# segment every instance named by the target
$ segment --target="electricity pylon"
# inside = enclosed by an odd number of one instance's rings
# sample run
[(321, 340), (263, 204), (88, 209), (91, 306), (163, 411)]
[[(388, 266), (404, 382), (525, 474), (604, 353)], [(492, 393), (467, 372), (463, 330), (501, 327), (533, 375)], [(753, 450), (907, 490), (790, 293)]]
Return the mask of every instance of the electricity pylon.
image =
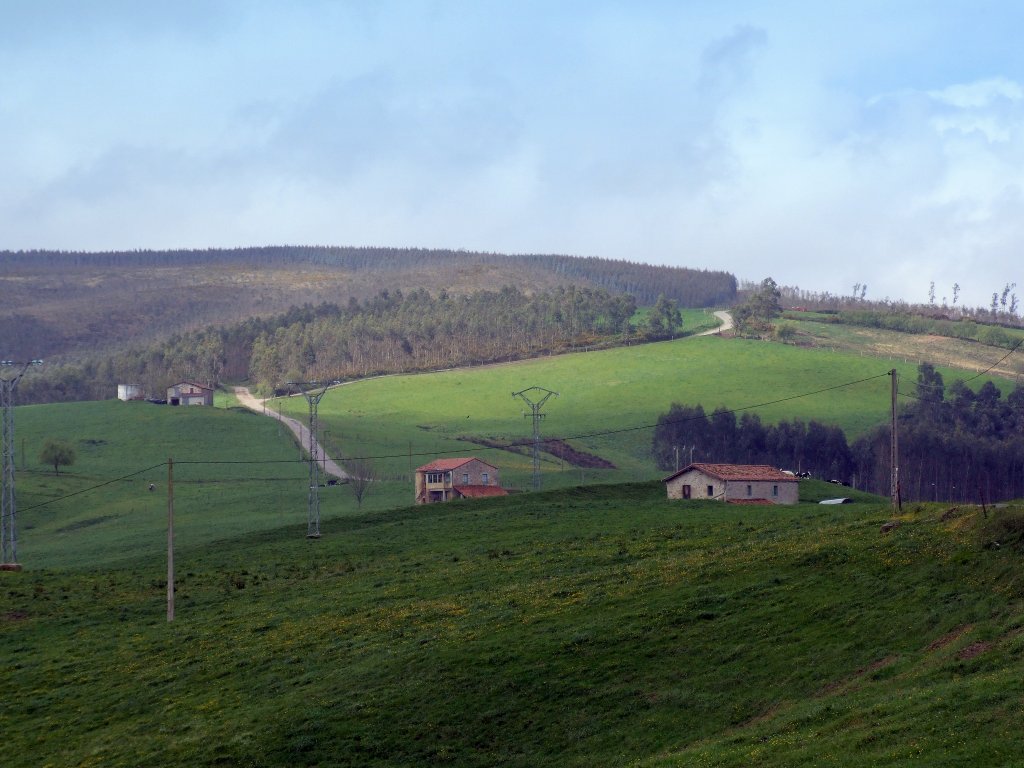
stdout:
[(14, 411), (14, 392), (19, 381), (30, 366), (42, 364), (42, 360), (32, 360), (28, 362), (18, 362), (10, 360), (1, 360), (0, 367), (20, 369), (14, 376), (0, 376), (0, 410), (2, 414), (0, 428), (0, 444), (2, 444), (2, 479), (0, 491), (0, 566), (10, 569), (17, 569), (17, 536), (16, 513), (15, 469)]
[(309, 486), (307, 510), (307, 538), (320, 538), (319, 475), (318, 444), (316, 438), (318, 431), (318, 404), (330, 386), (338, 383), (337, 381), (323, 382), (290, 382), (286, 384), (299, 388), (309, 405), (308, 445), (309, 459)]
[[(541, 485), (540, 468), (540, 421), (545, 415), (541, 413), (541, 408), (552, 395), (558, 397), (558, 393), (541, 387), (534, 386), (512, 394), (513, 398), (518, 397), (531, 407), (533, 422), (533, 447), (532, 451), (533, 467), (533, 490), (540, 490)], [(534, 397), (540, 397), (535, 402), (526, 394), (535, 390), (543, 396), (535, 394)]]

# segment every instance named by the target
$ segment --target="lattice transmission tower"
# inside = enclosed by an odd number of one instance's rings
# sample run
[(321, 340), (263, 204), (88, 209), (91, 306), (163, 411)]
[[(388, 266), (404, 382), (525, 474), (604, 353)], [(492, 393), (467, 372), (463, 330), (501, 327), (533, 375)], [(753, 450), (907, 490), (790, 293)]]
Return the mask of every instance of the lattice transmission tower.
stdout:
[[(521, 398), (531, 409), (533, 424), (533, 445), (532, 449), (533, 471), (533, 490), (540, 490), (541, 486), (540, 465), (540, 422), (546, 415), (540, 412), (542, 407), (551, 396), (557, 397), (558, 393), (538, 386), (534, 386), (518, 392), (513, 392), (511, 396)], [(535, 392), (533, 399), (529, 396), (530, 392)], [(528, 416), (524, 412), (524, 417)]]
[(2, 481), (0, 491), (0, 564), (7, 569), (17, 569), (17, 536), (16, 513), (14, 415), (14, 393), (18, 383), (29, 367), (42, 364), (42, 360), (32, 360), (28, 362), (18, 362), (10, 360), (1, 360), (0, 367), (6, 374), (13, 370), (18, 370), (14, 375), (0, 375), (0, 410), (2, 414), (0, 428), (0, 443), (2, 443)]
[(307, 511), (307, 538), (320, 538), (319, 470), (319, 447), (316, 437), (318, 433), (318, 404), (330, 386), (338, 383), (337, 381), (321, 382), (314, 381), (308, 382), (297, 382), (291, 381), (286, 384), (299, 388), (309, 406), (308, 443), (309, 465), (309, 485)]

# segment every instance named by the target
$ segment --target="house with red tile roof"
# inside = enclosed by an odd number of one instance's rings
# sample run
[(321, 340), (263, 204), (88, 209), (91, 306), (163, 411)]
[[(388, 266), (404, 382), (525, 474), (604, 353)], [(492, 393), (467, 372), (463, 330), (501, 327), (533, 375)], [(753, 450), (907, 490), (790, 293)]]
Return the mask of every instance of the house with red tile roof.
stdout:
[(419, 504), (449, 501), (458, 498), (478, 498), (507, 495), (507, 491), (501, 487), (499, 470), (495, 466), (473, 457), (439, 459), (417, 468), (415, 472), (415, 502)]
[(663, 479), (669, 499), (695, 499), (718, 500), (733, 503), (751, 503), (796, 504), (799, 497), (799, 480), (792, 475), (767, 465), (750, 465), (693, 463)]

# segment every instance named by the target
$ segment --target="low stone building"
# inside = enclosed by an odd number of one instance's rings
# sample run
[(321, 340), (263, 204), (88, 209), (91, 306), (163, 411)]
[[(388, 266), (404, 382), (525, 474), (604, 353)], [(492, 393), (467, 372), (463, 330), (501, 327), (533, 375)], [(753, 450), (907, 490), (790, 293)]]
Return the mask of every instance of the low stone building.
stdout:
[(717, 500), (733, 503), (753, 503), (796, 504), (799, 499), (799, 483), (797, 478), (768, 465), (748, 465), (693, 463), (665, 478), (668, 499), (694, 499)]
[(473, 457), (439, 459), (417, 468), (415, 475), (415, 503), (420, 504), (448, 501), (457, 498), (476, 498), (508, 495), (500, 484), (500, 477), (498, 469), (492, 465)]
[(183, 405), (198, 405), (213, 406), (213, 388), (190, 382), (181, 382), (168, 388), (167, 393), (167, 403), (172, 406)]

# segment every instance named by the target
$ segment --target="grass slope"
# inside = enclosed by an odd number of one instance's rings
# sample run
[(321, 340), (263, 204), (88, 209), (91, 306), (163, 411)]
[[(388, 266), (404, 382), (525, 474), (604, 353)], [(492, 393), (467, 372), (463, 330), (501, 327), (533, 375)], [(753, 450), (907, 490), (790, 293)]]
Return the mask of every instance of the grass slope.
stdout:
[[(667, 502), (659, 483), (585, 488), (348, 517), (320, 541), (308, 541), (291, 527), (194, 547), (179, 563), (177, 622), (164, 622), (163, 560), (141, 557), (112, 569), (0, 573), (1, 717), (7, 766), (343, 766), (1012, 765), (1024, 751), (1019, 724), (1024, 693), (1024, 590), (1014, 524), (993, 533), (977, 511), (921, 506), (907, 512), (894, 532), (878, 533), (890, 514), (884, 505), (735, 507), (709, 502)], [(1004, 536), (1000, 550), (982, 548), (994, 535)], [(1021, 511), (996, 514), (1019, 522)]]
[[(851, 439), (889, 416), (889, 377), (801, 398), (795, 396), (880, 374), (896, 366), (905, 389), (912, 389), (917, 365), (862, 357), (858, 353), (836, 352), (748, 340), (701, 337), (639, 346), (535, 359), (512, 364), (360, 381), (333, 390), (320, 402), (320, 422), (330, 431), (328, 446), (345, 455), (374, 456), (385, 476), (407, 482), (411, 469), (442, 453), (475, 454), (500, 466), (506, 486), (529, 487), (532, 469), (529, 456), (489, 450), (459, 438), (496, 438), (529, 442), (533, 423), (522, 414), (530, 409), (510, 394), (537, 385), (560, 393), (545, 404), (542, 434), (547, 437), (577, 436), (573, 445), (613, 461), (618, 470), (578, 470), (546, 456), (543, 466), (546, 487), (571, 486), (597, 478), (610, 482), (650, 479), (660, 475), (649, 456), (653, 423), (674, 402), (741, 408), (765, 402), (781, 401), (755, 410), (767, 422), (796, 417), (841, 425)], [(299, 397), (284, 402), (285, 411), (301, 417), (306, 405)], [(951, 369), (940, 369), (947, 382), (968, 375)]]
[[(72, 567), (109, 562), (147, 552), (159, 556), (166, 540), (168, 457), (174, 460), (174, 488), (178, 543), (184, 548), (254, 530), (282, 526), (289, 522), (305, 526), (308, 464), (298, 462), (298, 452), (285, 432), (273, 421), (239, 409), (180, 408), (114, 401), (19, 407), (16, 412), (18, 461), (17, 486), (18, 495), (19, 561), (34, 567)], [(50, 437), (65, 439), (76, 448), (77, 460), (57, 476), (36, 459), (43, 442)], [(324, 513), (336, 511), (335, 496), (325, 494)]]

